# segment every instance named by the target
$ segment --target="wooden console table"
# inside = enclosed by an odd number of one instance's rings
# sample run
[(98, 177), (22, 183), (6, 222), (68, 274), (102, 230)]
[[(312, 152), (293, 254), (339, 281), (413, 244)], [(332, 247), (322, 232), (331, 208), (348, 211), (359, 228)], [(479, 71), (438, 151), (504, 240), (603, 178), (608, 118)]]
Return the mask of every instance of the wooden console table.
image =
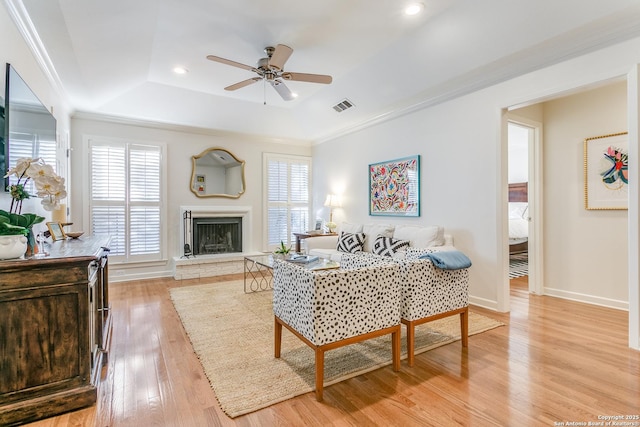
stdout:
[(336, 233), (322, 233), (318, 234), (300, 233), (293, 233), (296, 238), (296, 252), (299, 253), (301, 252), (301, 240), (303, 240), (309, 238), (325, 236), (335, 236), (338, 234)]
[(110, 339), (111, 323), (108, 289), (108, 247), (111, 240), (109, 236), (89, 236), (71, 240), (55, 241), (46, 248), (51, 254), (44, 258), (21, 259), (0, 261), (0, 375), (0, 425), (17, 425), (92, 405), (96, 402), (96, 382), (106, 357)]

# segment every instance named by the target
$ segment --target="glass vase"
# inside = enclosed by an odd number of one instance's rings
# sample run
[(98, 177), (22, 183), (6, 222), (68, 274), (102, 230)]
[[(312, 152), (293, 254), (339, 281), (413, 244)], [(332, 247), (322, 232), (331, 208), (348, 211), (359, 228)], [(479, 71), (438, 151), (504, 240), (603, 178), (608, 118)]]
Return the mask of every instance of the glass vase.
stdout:
[(30, 228), (29, 228), (27, 236), (27, 248), (25, 253), (25, 257), (29, 258), (35, 256), (38, 252), (38, 246), (36, 242), (35, 236), (32, 229)]

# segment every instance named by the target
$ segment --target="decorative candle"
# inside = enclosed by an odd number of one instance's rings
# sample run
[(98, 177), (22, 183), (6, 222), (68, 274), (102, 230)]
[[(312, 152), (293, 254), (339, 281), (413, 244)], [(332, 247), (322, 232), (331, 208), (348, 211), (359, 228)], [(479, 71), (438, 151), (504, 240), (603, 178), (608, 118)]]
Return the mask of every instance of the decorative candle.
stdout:
[(58, 209), (53, 210), (52, 213), (52, 222), (66, 223), (67, 221), (66, 215), (67, 211), (67, 207), (66, 204), (59, 204)]

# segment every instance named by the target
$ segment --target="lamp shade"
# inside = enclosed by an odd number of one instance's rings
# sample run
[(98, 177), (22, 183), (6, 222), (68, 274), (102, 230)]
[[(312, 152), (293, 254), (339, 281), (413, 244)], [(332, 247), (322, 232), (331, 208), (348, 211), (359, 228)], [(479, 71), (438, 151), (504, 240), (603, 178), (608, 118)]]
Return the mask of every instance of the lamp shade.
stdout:
[(336, 207), (341, 207), (341, 200), (339, 196), (333, 194), (329, 194), (326, 198), (324, 205), (324, 206), (328, 206), (333, 208)]

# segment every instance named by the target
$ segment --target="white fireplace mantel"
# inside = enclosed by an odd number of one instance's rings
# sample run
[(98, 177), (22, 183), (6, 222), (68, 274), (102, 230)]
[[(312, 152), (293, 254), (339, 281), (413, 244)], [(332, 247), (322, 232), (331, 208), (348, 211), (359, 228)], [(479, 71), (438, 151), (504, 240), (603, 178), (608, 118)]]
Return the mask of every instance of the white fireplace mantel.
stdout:
[[(182, 254), (185, 240), (184, 223), (184, 212), (191, 211), (191, 217), (209, 218), (234, 216), (242, 218), (242, 241), (243, 253), (210, 254), (186, 257), (178, 256), (173, 258), (174, 268), (174, 278), (177, 280), (192, 279), (229, 274), (235, 274), (242, 273), (244, 268), (244, 256), (260, 254), (253, 251), (251, 245), (252, 227), (251, 206), (180, 206), (180, 253)], [(191, 244), (191, 236), (187, 235), (186, 239)]]
[[(179, 218), (181, 218), (180, 232), (180, 243), (181, 253), (185, 243), (184, 214), (187, 211), (191, 211), (191, 218), (210, 218), (236, 216), (242, 218), (242, 244), (243, 252), (251, 252), (251, 245), (250, 236), (252, 236), (252, 221), (251, 214), (252, 208), (249, 206), (203, 206), (180, 206), (180, 213)], [(186, 241), (191, 244), (191, 237), (190, 234), (186, 236)], [(211, 257), (216, 255), (205, 255)]]

